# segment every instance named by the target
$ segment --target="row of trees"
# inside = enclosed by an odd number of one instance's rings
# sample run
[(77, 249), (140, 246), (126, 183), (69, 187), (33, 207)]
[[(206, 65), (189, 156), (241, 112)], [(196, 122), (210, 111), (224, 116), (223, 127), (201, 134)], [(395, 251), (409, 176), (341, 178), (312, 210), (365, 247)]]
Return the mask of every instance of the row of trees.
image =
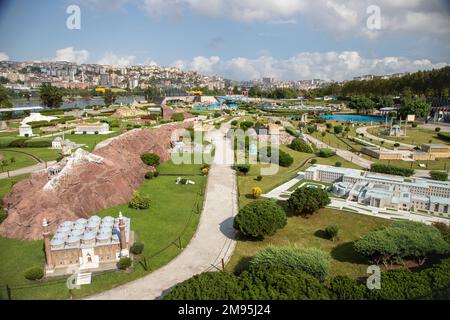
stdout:
[(439, 97), (450, 98), (450, 66), (429, 71), (421, 71), (404, 76), (400, 78), (382, 79), (375, 79), (367, 81), (349, 81), (342, 85), (337, 84), (333, 84), (323, 88), (311, 90), (312, 95), (317, 96), (331, 95), (332, 94), (345, 97), (358, 95), (369, 96), (379, 96), (400, 95), (404, 96), (421, 95), (428, 97), (441, 96)]
[[(365, 284), (346, 276), (336, 276), (327, 281), (323, 281), (304, 271), (300, 268), (288, 267), (284, 264), (274, 266), (265, 264), (267, 259), (263, 259), (262, 264), (256, 263), (239, 275), (222, 272), (208, 272), (197, 275), (179, 284), (163, 298), (167, 300), (330, 300), (406, 300), (429, 299), (450, 299), (450, 258), (430, 268), (425, 269), (419, 272), (413, 272), (407, 269), (392, 270), (380, 273), (382, 284), (380, 290), (369, 290)], [(278, 253), (272, 254), (265, 253), (270, 259), (277, 258), (287, 262), (294, 262), (298, 256), (290, 252), (282, 254)], [(322, 264), (322, 259), (317, 259), (315, 266)]]

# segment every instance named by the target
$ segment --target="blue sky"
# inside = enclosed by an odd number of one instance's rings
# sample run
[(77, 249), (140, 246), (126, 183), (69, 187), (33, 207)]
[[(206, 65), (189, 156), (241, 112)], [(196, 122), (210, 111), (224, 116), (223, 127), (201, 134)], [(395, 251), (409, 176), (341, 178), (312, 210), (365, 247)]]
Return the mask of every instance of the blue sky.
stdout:
[[(440, 67), (450, 62), (450, 15), (446, 1), (432, 0), (399, 1), (394, 5), (389, 0), (379, 0), (381, 30), (369, 30), (366, 23), (369, 16), (366, 11), (371, 1), (350, 0), (336, 1), (316, 0), (312, 2), (304, 0), (85, 0), (60, 1), (50, 0), (29, 1), (25, 0), (2, 0), (0, 6), (0, 58), (14, 60), (67, 60), (81, 63), (130, 64), (156, 63), (160, 65), (173, 65), (185, 70), (193, 69), (208, 74), (234, 78), (239, 80), (270, 76), (281, 79), (300, 79), (319, 78), (340, 80), (366, 73), (390, 73)], [(81, 30), (70, 30), (66, 28), (67, 8), (71, 4), (78, 4), (81, 10)]]

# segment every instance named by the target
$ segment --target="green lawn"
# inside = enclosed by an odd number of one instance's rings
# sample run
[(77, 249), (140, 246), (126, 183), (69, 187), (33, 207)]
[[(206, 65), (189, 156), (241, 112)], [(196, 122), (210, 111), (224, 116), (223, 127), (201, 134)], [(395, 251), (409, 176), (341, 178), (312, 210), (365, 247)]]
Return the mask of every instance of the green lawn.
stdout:
[[(137, 234), (138, 239), (146, 245), (144, 253), (148, 260), (150, 270), (146, 272), (141, 265), (137, 264), (133, 272), (110, 272), (94, 276), (91, 286), (83, 286), (81, 290), (75, 290), (73, 297), (77, 298), (109, 289), (113, 287), (138, 278), (166, 264), (182, 251), (174, 244), (181, 233), (182, 247), (186, 246), (192, 237), (197, 227), (203, 202), (203, 192), (207, 178), (199, 175), (201, 165), (175, 165), (171, 163), (163, 163), (159, 169), (161, 175), (155, 179), (145, 181), (139, 190), (142, 194), (151, 196), (152, 202), (151, 209), (140, 211), (131, 209), (125, 204), (99, 212), (99, 216), (117, 216), (119, 211), (132, 219), (132, 228)], [(0, 293), (0, 299), (5, 298), (5, 291), (3, 285), (7, 284), (12, 287), (13, 299), (68, 299), (68, 294), (64, 279), (58, 281), (52, 280), (35, 287), (30, 287), (33, 283), (23, 278), (23, 272), (31, 266), (44, 266), (44, 257), (42, 249), (42, 241), (22, 241), (0, 238)], [(187, 177), (197, 183), (194, 185), (175, 185), (176, 176), (164, 176), (164, 174), (178, 174), (193, 175)], [(5, 180), (0, 180), (0, 192), (7, 192), (8, 187), (11, 183)], [(22, 290), (19, 286), (25, 286)]]
[[(106, 135), (92, 135), (74, 134), (70, 134), (72, 133), (65, 134), (65, 139), (68, 139), (78, 144), (83, 144), (87, 145), (84, 148), (85, 150), (92, 151), (98, 143), (110, 138), (115, 137), (119, 135), (125, 133), (121, 131), (116, 129), (112, 129), (113, 133)], [(52, 141), (56, 138), (54, 137), (51, 137), (47, 138), (37, 139), (35, 140), (42, 141)]]
[(402, 137), (393, 137), (381, 134), (382, 128), (373, 128), (368, 130), (369, 133), (374, 135), (380, 137), (390, 140), (404, 143), (414, 145), (419, 145), (427, 143), (443, 143), (448, 143), (444, 140), (441, 140), (437, 135), (437, 133), (433, 130), (424, 129), (419, 127), (413, 128), (409, 125), (406, 132), (408, 136)]
[(337, 156), (335, 156), (328, 158), (322, 158), (318, 157), (314, 154), (304, 153), (298, 152), (291, 149), (284, 145), (280, 146), (280, 150), (287, 152), (294, 158), (294, 163), (289, 167), (278, 167), (278, 172), (274, 175), (263, 176), (262, 181), (257, 181), (256, 179), (261, 173), (261, 168), (268, 168), (270, 165), (259, 163), (251, 166), (250, 172), (245, 176), (238, 176), (239, 201), (240, 207), (252, 201), (251, 194), (252, 188), (257, 186), (262, 189), (263, 193), (267, 192), (297, 176), (298, 172), (306, 169), (311, 165), (309, 162), (301, 166), (308, 158), (315, 158), (318, 164), (333, 165), (337, 162), (341, 162), (343, 167), (360, 169), (360, 167)]
[(60, 150), (48, 148), (9, 148), (6, 150), (10, 150), (17, 151), (23, 153), (27, 153), (33, 155), (38, 158), (43, 160), (44, 161), (50, 161), (55, 160), (59, 157), (60, 151)]
[[(366, 272), (369, 262), (366, 258), (356, 253), (352, 247), (352, 242), (358, 239), (369, 231), (388, 225), (390, 223), (388, 220), (362, 215), (330, 209), (323, 209), (309, 218), (295, 217), (289, 217), (287, 226), (281, 230), (278, 230), (274, 236), (267, 237), (262, 241), (254, 241), (242, 239), (238, 241), (235, 252), (226, 267), (227, 270), (233, 272), (239, 272), (246, 268), (250, 259), (260, 250), (270, 245), (281, 246), (295, 246), (305, 248), (315, 247), (330, 253), (332, 259), (330, 276), (345, 275), (355, 278), (366, 275)], [(335, 224), (339, 226), (339, 240), (334, 242), (323, 237), (323, 231), (327, 225)]]
[(34, 165), (38, 163), (34, 158), (27, 154), (10, 151), (2, 150), (0, 148), (0, 154), (4, 155), (3, 156), (3, 161), (7, 161), (8, 165), (7, 166), (1, 165), (1, 168), (0, 168), (2, 172), (11, 171), (30, 166)]

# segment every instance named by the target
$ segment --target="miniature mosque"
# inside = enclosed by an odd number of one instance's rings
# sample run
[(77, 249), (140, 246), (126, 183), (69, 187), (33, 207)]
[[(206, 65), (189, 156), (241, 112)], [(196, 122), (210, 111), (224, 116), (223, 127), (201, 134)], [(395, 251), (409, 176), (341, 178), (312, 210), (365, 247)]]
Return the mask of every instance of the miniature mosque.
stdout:
[(50, 241), (49, 222), (44, 218), (42, 223), (46, 262), (45, 270), (47, 276), (66, 274), (70, 274), (73, 270), (88, 271), (115, 269), (117, 261), (123, 257), (129, 257), (129, 246), (131, 234), (130, 227), (131, 219), (124, 217), (120, 212), (118, 218), (108, 217), (101, 218), (97, 216), (93, 216), (88, 219), (79, 219), (75, 221), (66, 221), (60, 224), (56, 232)]

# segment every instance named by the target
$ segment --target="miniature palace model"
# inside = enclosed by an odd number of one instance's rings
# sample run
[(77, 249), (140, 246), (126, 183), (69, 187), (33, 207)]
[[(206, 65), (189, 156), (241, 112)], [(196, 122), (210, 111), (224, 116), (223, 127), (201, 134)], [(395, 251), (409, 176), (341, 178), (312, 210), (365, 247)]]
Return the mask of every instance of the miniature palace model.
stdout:
[(323, 165), (316, 165), (309, 168), (305, 171), (305, 179), (333, 183), (332, 192), (339, 197), (362, 204), (378, 208), (386, 208), (405, 211), (421, 211), (448, 217), (450, 213), (450, 182), (436, 181), (427, 179), (413, 178), (406, 178), (399, 176), (381, 174), (346, 168), (340, 168)]
[(116, 264), (120, 257), (129, 257), (130, 227), (130, 219), (123, 217), (121, 212), (118, 218), (106, 217), (102, 219), (97, 216), (93, 216), (88, 219), (79, 219), (75, 221), (67, 221), (62, 223), (58, 228), (50, 242), (49, 224), (45, 218), (42, 223), (46, 262), (46, 275), (70, 273), (73, 270), (93, 270), (101, 268), (103, 270), (116, 268)]

